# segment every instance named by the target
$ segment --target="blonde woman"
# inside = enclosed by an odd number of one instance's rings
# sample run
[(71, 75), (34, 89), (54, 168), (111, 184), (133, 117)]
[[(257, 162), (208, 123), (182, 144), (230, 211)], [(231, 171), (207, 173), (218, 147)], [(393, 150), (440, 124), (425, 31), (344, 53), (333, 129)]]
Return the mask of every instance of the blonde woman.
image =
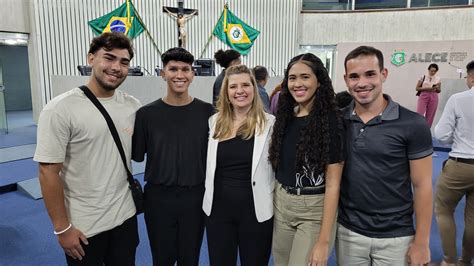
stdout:
[(269, 144), (274, 117), (264, 112), (256, 81), (249, 68), (243, 65), (238, 65), (227, 68), (217, 104), (218, 112), (209, 119), (210, 135), (208, 145), (206, 179), (206, 189), (203, 204), (203, 209), (207, 216), (206, 221), (206, 228), (210, 261), (210, 265), (236, 265), (238, 252), (240, 255), (241, 265), (267, 265), (270, 257), (273, 225), (273, 205), (274, 173), (268, 158)]

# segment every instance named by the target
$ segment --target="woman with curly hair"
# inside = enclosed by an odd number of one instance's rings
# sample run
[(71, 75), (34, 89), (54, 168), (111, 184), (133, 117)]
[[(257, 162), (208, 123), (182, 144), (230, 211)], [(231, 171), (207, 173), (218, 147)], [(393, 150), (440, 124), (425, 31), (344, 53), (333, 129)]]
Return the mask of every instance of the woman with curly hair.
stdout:
[(231, 49), (225, 50), (219, 49), (214, 55), (217, 64), (224, 68), (222, 72), (217, 76), (213, 86), (213, 105), (216, 106), (225, 74), (225, 72), (228, 67), (241, 64), (241, 54), (235, 50)]
[(274, 225), (272, 251), (275, 265), (326, 265), (334, 243), (335, 234), (336, 212), (338, 204), (340, 183), (343, 166), (343, 130), (342, 121), (335, 100), (335, 94), (327, 71), (319, 58), (312, 54), (308, 53), (294, 57), (288, 65), (283, 82), (269, 154), (269, 158), (276, 173), (277, 184), (275, 189), (274, 204)]
[(242, 266), (259, 265), (268, 265), (271, 250), (273, 223), (273, 206), (274, 172), (268, 159), (269, 144), (274, 117), (264, 112), (263, 105), (258, 92), (257, 83), (249, 68), (243, 65), (230, 66), (226, 71), (217, 106), (218, 113), (209, 118), (210, 135), (208, 144), (206, 178), (205, 184), (206, 188), (203, 203), (203, 209), (207, 216), (206, 225), (210, 265), (236, 265), (238, 252)]

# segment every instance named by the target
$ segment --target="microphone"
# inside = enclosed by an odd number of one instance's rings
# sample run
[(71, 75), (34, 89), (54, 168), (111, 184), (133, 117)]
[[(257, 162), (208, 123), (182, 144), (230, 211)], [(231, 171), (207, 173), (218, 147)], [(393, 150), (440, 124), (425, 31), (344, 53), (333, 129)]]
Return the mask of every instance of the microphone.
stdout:
[(141, 68), (150, 76), (153, 75), (144, 67)]
[(463, 72), (462, 68), (459, 67), (455, 65), (451, 64), (451, 62), (448, 62), (448, 65), (454, 68), (456, 68), (456, 72), (459, 73), (459, 77), (460, 79), (462, 78), (462, 74)]
[(276, 76), (277, 76), (273, 68), (271, 66), (270, 69), (275, 77)]

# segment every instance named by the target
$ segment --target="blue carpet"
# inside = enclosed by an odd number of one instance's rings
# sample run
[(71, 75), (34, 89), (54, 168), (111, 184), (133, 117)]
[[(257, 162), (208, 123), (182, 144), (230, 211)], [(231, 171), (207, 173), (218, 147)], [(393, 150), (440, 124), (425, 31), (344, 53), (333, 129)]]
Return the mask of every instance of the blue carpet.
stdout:
[(37, 177), (38, 173), (38, 164), (32, 160), (32, 157), (27, 159), (19, 160), (2, 163), (0, 163), (0, 187), (6, 185), (15, 183), (32, 178)]
[[(53, 229), (44, 206), (43, 200), (33, 200), (18, 191), (0, 194), (0, 265), (4, 266), (15, 265), (65, 265), (65, 259), (55, 237), (52, 233)], [(136, 259), (137, 265), (152, 265), (151, 256), (143, 215), (139, 215), (139, 224), (140, 244), (137, 250), (137, 255)], [(439, 262), (442, 257), (442, 252), (439, 234), (435, 219), (433, 219), (431, 231), (431, 235), (430, 248), (433, 262)], [(458, 252), (460, 252), (460, 243), (462, 236), (464, 226), (463, 221), (463, 211), (465, 203), (463, 200), (456, 210), (455, 217), (458, 224), (457, 236), (458, 242)], [(441, 152), (437, 152), (438, 156), (433, 159), (433, 185), (435, 185), (436, 180), (441, 168), (441, 162), (447, 158), (447, 153)], [(30, 160), (15, 161), (18, 169), (12, 172), (30, 171), (36, 175), (36, 164)], [(200, 265), (209, 265), (206, 239), (204, 238), (201, 251)], [(0, 164), (0, 176), (8, 175), (1, 166), (5, 164)], [(333, 253), (329, 265), (335, 265), (334, 255)], [(138, 179), (143, 179), (143, 175), (137, 175)]]
[(4, 148), (23, 145), (32, 144), (36, 143), (36, 137), (37, 125), (29, 125), (25, 126), (11, 129), (8, 134), (0, 133), (0, 148)]

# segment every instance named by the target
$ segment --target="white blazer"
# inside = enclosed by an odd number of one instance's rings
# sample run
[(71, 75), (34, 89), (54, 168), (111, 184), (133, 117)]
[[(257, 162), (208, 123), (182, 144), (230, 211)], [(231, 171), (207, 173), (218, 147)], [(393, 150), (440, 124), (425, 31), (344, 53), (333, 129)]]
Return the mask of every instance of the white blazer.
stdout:
[[(258, 222), (263, 222), (269, 219), (273, 216), (273, 194), (275, 181), (274, 172), (268, 159), (268, 154), (271, 135), (271, 130), (275, 121), (274, 116), (265, 113), (267, 122), (263, 132), (261, 134), (254, 137), (254, 142), (252, 162), (251, 182), (254, 200), (255, 211)], [(209, 118), (209, 125), (210, 131), (208, 144), (207, 157), (206, 177), (205, 184), (205, 192), (203, 202), (203, 210), (209, 217), (211, 213), (214, 191), (214, 183), (216, 164), (217, 149), (219, 140), (213, 138), (217, 116), (219, 114), (215, 114)]]

